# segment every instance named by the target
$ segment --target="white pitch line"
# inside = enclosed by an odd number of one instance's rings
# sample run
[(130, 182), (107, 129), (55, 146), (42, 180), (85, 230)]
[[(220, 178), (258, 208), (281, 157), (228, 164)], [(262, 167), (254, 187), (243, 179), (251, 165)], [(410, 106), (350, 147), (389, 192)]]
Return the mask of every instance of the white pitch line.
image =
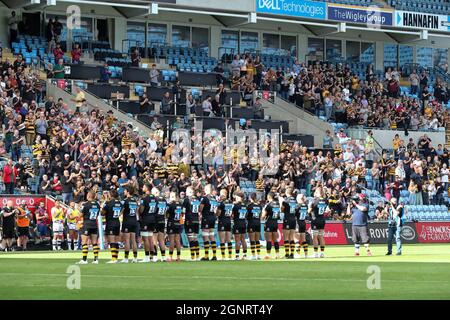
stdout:
[[(349, 282), (366, 282), (368, 279), (353, 279), (331, 278), (293, 278), (271, 277), (242, 277), (220, 276), (191, 276), (190, 279), (236, 280), (251, 280), (260, 281), (264, 280), (283, 281), (326, 281)], [(90, 274), (86, 275), (81, 275), (81, 277), (100, 278), (110, 278), (141, 279), (186, 279), (186, 277), (178, 276), (158, 276), (150, 275), (146, 276), (134, 275), (95, 275)], [(0, 273), (0, 276), (31, 276), (68, 277), (68, 274), (33, 273)], [(450, 280), (411, 280), (389, 279), (383, 279), (382, 282), (415, 283), (450, 283)]]

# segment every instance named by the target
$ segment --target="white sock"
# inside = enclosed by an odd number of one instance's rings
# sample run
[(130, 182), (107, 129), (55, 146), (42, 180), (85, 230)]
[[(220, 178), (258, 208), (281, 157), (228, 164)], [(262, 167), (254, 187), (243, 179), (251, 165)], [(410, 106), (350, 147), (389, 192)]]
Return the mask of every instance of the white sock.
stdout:
[(52, 240), (52, 246), (54, 250), (58, 248), (57, 247), (56, 244), (57, 246), (57, 241), (56, 240)]
[(368, 244), (363, 245), (365, 246), (366, 251), (370, 251), (369, 244)]
[(359, 244), (355, 244), (355, 252), (358, 253), (359, 253), (360, 247), (360, 245)]
[(56, 241), (58, 251), (61, 247), (61, 240), (59, 239), (57, 240)]

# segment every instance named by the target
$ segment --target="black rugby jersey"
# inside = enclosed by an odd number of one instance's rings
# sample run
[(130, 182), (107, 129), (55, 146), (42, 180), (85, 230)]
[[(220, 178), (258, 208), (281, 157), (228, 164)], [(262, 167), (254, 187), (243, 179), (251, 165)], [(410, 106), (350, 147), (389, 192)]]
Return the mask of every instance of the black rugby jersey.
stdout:
[(159, 197), (157, 200), (157, 222), (161, 223), (164, 222), (165, 222), (165, 218), (168, 207), (166, 200), (162, 197)]
[(106, 202), (104, 206), (106, 223), (109, 226), (120, 226), (120, 217), (122, 209), (123, 208), (122, 203), (120, 200), (114, 200), (116, 199)]
[(131, 198), (126, 198), (123, 202), (123, 224), (128, 225), (135, 225), (137, 221), (137, 219), (138, 201), (133, 197), (129, 197)]
[(83, 204), (83, 206), (81, 212), (83, 216), (83, 223), (85, 227), (92, 228), (96, 228), (97, 226), (97, 220), (98, 216), (100, 213), (100, 204), (96, 201), (91, 201)]
[(156, 221), (157, 207), (158, 202), (155, 196), (151, 195), (145, 195), (141, 200), (140, 205), (144, 208), (142, 212), (140, 217), (143, 222), (149, 223), (153, 223)]
[(181, 217), (184, 211), (183, 208), (183, 202), (179, 201), (177, 201), (168, 204), (167, 215), (168, 220), (168, 224), (179, 225), (180, 225), (180, 223)]
[(219, 217), (219, 221), (224, 222), (231, 222), (231, 218), (234, 205), (232, 202), (228, 201), (224, 201), (220, 203), (219, 208), (219, 209), (221, 213)]
[(184, 209), (185, 207), (186, 222), (193, 223), (199, 223), (199, 208), (201, 201), (195, 197), (190, 197), (192, 198), (185, 198), (183, 203)]

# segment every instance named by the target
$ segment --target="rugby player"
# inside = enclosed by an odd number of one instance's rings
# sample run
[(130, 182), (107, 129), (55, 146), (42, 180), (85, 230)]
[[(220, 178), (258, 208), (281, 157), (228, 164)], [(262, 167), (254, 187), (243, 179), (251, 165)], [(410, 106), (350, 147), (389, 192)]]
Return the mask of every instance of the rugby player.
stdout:
[(266, 249), (267, 253), (264, 259), (269, 260), (271, 257), (272, 241), (275, 248), (276, 254), (276, 259), (280, 259), (279, 254), (278, 229), (278, 221), (280, 218), (280, 207), (279, 202), (274, 200), (274, 195), (271, 191), (267, 196), (267, 203), (263, 209), (262, 217), (265, 221), (265, 229)]
[(295, 243), (296, 217), (295, 216), (297, 205), (296, 199), (293, 196), (293, 188), (286, 188), (286, 197), (280, 201), (281, 203), (281, 210), (283, 214), (283, 233), (284, 237), (285, 257), (287, 259), (294, 259)]
[(247, 216), (247, 212), (248, 212), (246, 207), (243, 203), (244, 195), (242, 192), (235, 192), (234, 196), (236, 200), (232, 209), (233, 227), (233, 233), (235, 240), (235, 253), (236, 255), (235, 260), (240, 260), (240, 247), (242, 243), (243, 255), (242, 260), (246, 260), (247, 248), (247, 244), (245, 239), (247, 224), (246, 220)]
[(165, 250), (166, 252), (165, 239), (166, 213), (168, 208), (167, 203), (164, 197), (160, 196), (160, 191), (156, 188), (152, 188), (152, 193), (157, 199), (157, 210), (156, 223), (154, 237), (154, 250), (155, 254), (154, 259), (155, 263), (157, 260), (157, 249), (156, 245), (158, 244), (160, 249), (161, 255), (161, 261), (166, 261)]
[(252, 193), (249, 198), (250, 202), (247, 207), (247, 222), (248, 220), (247, 233), (248, 231), (251, 246), (252, 260), (260, 260), (260, 241), (261, 219), (261, 207), (258, 200), (257, 202), (256, 194)]
[(82, 240), (82, 260), (77, 263), (80, 264), (87, 264), (88, 248), (88, 241), (90, 240), (92, 244), (93, 248), (94, 257), (93, 264), (98, 264), (98, 255), (99, 251), (98, 242), (98, 230), (97, 219), (101, 209), (100, 205), (96, 200), (96, 195), (94, 191), (89, 191), (87, 194), (87, 202), (83, 203), (80, 211), (83, 217)]
[[(324, 238), (324, 231), (326, 222), (324, 215), (327, 205), (322, 188), (319, 187), (318, 191), (318, 195), (311, 204), (309, 208), (309, 212), (311, 216), (311, 226), (313, 234), (314, 258), (324, 258), (325, 243)], [(320, 256), (318, 250), (320, 244)]]
[(144, 197), (141, 199), (140, 204), (138, 211), (141, 235), (143, 239), (144, 244), (145, 258), (139, 262), (147, 263), (152, 261), (155, 255), (154, 248), (155, 248), (153, 234), (155, 230), (156, 217), (157, 205), (157, 199), (151, 192), (152, 186), (146, 183), (143, 187)]
[(219, 201), (220, 203), (217, 210), (218, 222), (218, 231), (220, 242), (220, 248), (221, 252), (222, 260), (226, 260), (225, 255), (225, 243), (227, 243), (228, 249), (228, 259), (232, 259), (232, 253), (231, 230), (231, 221), (232, 211), (234, 204), (228, 200), (228, 193), (227, 189), (220, 189)]
[(176, 192), (171, 192), (169, 197), (169, 201), (167, 213), (167, 232), (169, 239), (169, 261), (173, 261), (173, 253), (175, 246), (177, 250), (177, 262), (181, 261), (181, 241), (180, 243), (181, 226), (180, 222), (183, 218), (182, 216), (184, 212), (183, 201), (180, 201), (178, 197)]
[(298, 203), (296, 212), (298, 237), (299, 241), (298, 244), (297, 254), (300, 255), (300, 246), (303, 247), (304, 257), (307, 258), (308, 256), (308, 243), (306, 240), (306, 220), (308, 216), (308, 207), (307, 200), (304, 194), (297, 194), (297, 203)]
[(120, 235), (120, 221), (121, 213), (123, 208), (122, 203), (119, 199), (119, 196), (117, 190), (111, 190), (109, 193), (109, 197), (102, 207), (101, 214), (105, 216), (106, 222), (105, 231), (105, 235), (109, 244), (111, 255), (111, 260), (106, 263), (113, 264), (118, 262), (119, 247)]
[(67, 237), (68, 243), (68, 250), (77, 250), (79, 245), (75, 245), (78, 243), (78, 234), (77, 223), (80, 218), (80, 213), (78, 209), (78, 207), (76, 203), (72, 201), (69, 205), (69, 209), (67, 212), (67, 221), (68, 233)]
[(59, 201), (55, 201), (54, 206), (51, 210), (52, 219), (53, 225), (52, 224), (53, 236), (52, 245), (53, 251), (62, 250), (61, 247), (61, 243), (63, 239), (64, 225), (65, 216), (64, 211)]
[(200, 259), (199, 246), (198, 238), (199, 228), (199, 212), (200, 200), (195, 197), (193, 187), (189, 186), (186, 190), (186, 197), (183, 205), (185, 209), (185, 231), (188, 237), (191, 256), (191, 261), (194, 261)]
[(124, 190), (124, 194), (125, 198), (123, 202), (122, 211), (123, 220), (122, 223), (122, 235), (124, 242), (124, 259), (119, 262), (124, 263), (128, 263), (130, 247), (133, 251), (133, 258), (132, 263), (138, 263), (137, 257), (138, 255), (136, 239), (137, 219), (137, 214), (138, 204), (137, 200), (133, 197), (134, 191), (131, 186), (126, 186)]
[(201, 200), (200, 207), (199, 211), (201, 212), (201, 226), (204, 244), (205, 256), (200, 260), (205, 261), (209, 261), (209, 252), (210, 242), (213, 253), (212, 261), (217, 260), (216, 253), (216, 243), (214, 235), (214, 231), (216, 219), (216, 211), (218, 207), (218, 203), (216, 199), (212, 196), (212, 186), (208, 183), (204, 188), (205, 193)]

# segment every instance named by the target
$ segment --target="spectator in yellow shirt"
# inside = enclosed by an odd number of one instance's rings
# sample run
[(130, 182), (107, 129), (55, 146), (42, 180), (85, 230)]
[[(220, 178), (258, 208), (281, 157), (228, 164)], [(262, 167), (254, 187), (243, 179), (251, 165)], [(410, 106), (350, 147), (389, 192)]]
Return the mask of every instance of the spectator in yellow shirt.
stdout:
[(400, 142), (401, 139), (400, 139), (398, 134), (396, 134), (393, 140), (393, 149), (396, 150), (399, 148)]

